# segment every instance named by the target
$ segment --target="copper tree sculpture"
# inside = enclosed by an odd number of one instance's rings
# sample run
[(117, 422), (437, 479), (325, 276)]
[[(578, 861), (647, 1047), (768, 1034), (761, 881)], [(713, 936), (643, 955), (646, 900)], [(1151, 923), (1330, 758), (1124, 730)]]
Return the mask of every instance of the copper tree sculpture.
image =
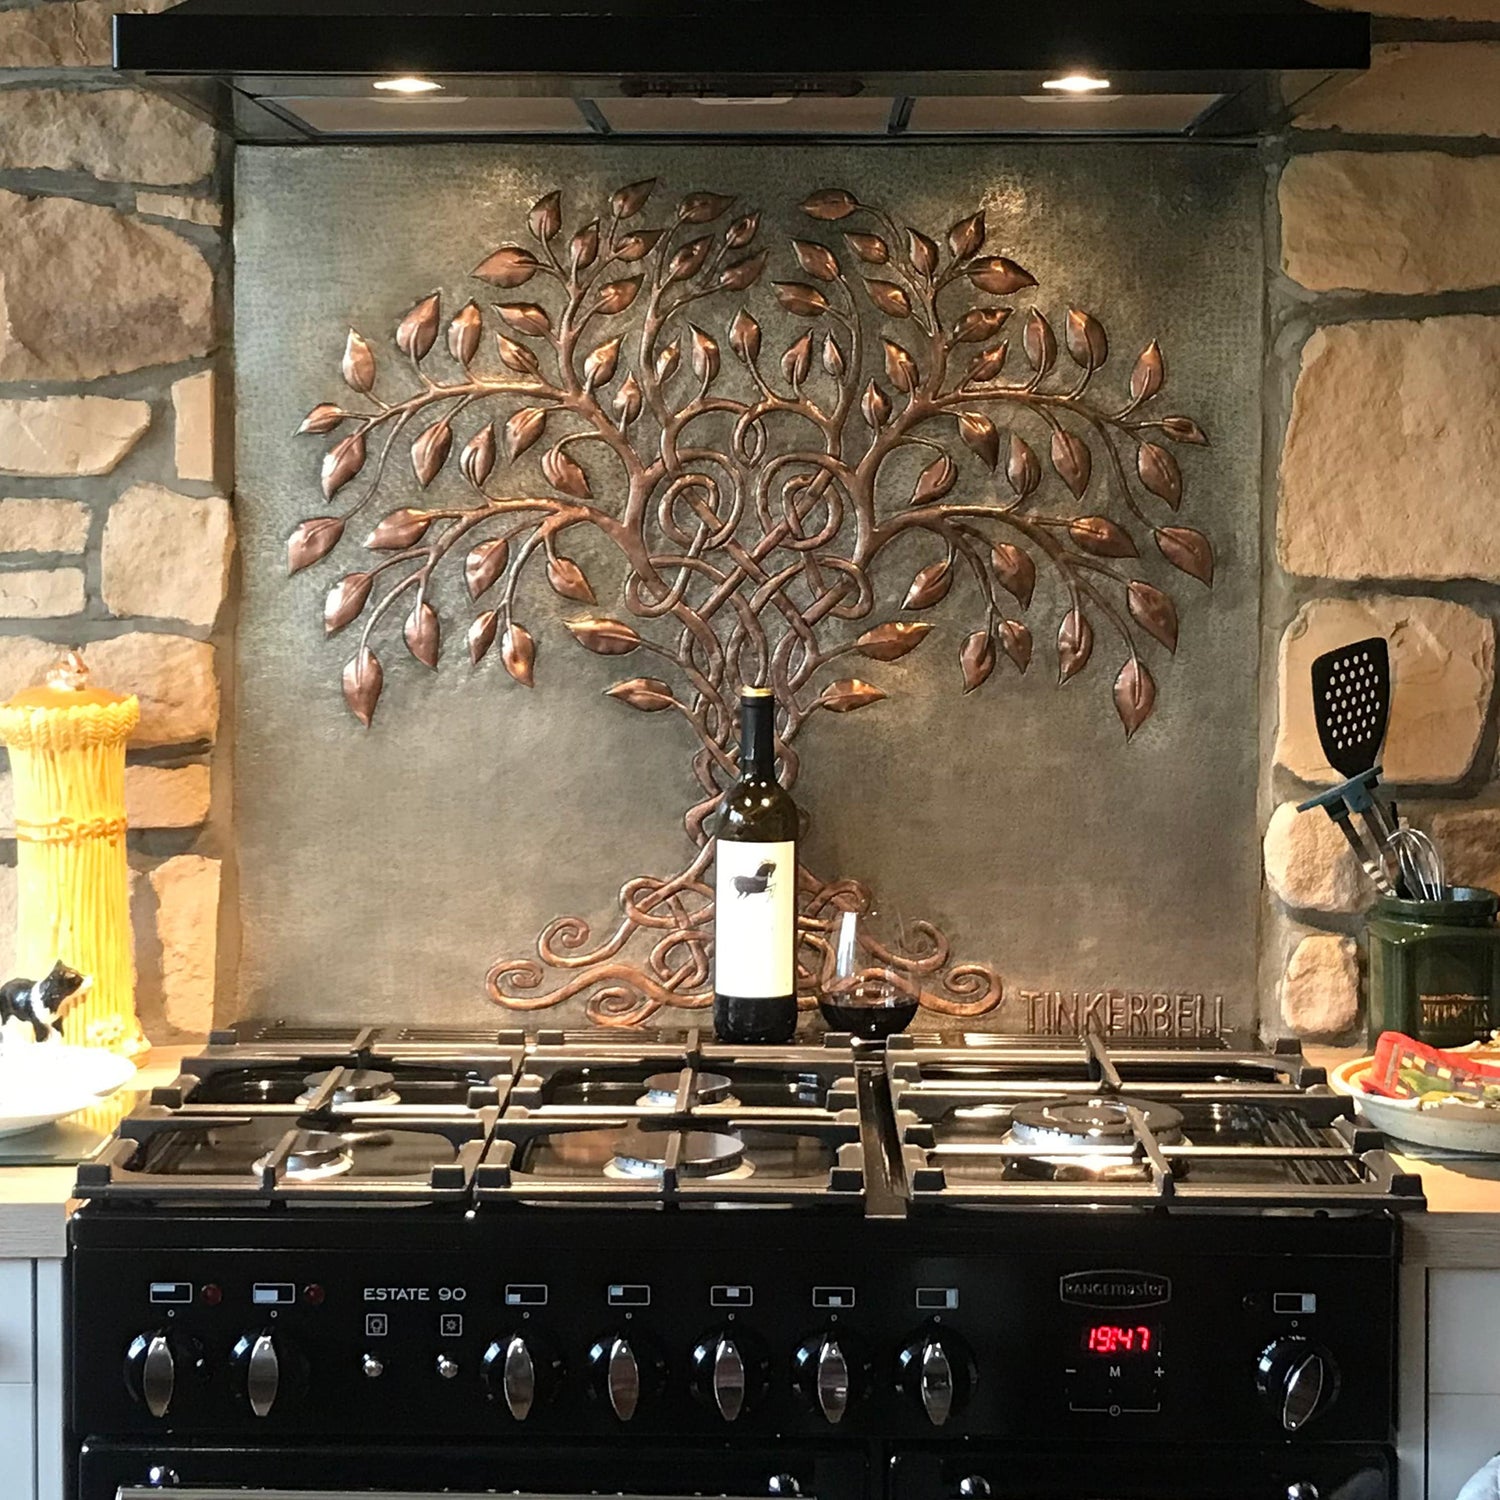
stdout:
[[(759, 213), (732, 214), (732, 196), (693, 191), (644, 228), (655, 179), (622, 186), (599, 215), (564, 237), (561, 193), (547, 193), (528, 212), (533, 247), (502, 244), (472, 274), (487, 286), (538, 297), (497, 303), (493, 345), (485, 345), (486, 313), (471, 299), (446, 324), (451, 369), (435, 375), (430, 359), (443, 326), (438, 294), (420, 299), (395, 329), (409, 393), (378, 396), (373, 346), (350, 330), (341, 369), (357, 404), (318, 404), (298, 430), (339, 436), (322, 459), (323, 496), (355, 495), (343, 511), (302, 521), (287, 542), (291, 572), (327, 557), (380, 492), (399, 444), (425, 492), (454, 454), (468, 491), (461, 503), (393, 508), (375, 523), (364, 544), (373, 557), (330, 587), (323, 614), (329, 635), (363, 621), (341, 679), (349, 710), (368, 727), (384, 687), (375, 633), (401, 607), (404, 645), (422, 665), (437, 668), (444, 626), (431, 598), (438, 569), (462, 544), (464, 583), (477, 608), (466, 634), (475, 665), (495, 646), (511, 679), (532, 686), (537, 645), (514, 611), (518, 580), (537, 563), (557, 596), (589, 610), (563, 622), (579, 646), (604, 656), (640, 654), (665, 663), (664, 676), (634, 675), (606, 691), (637, 712), (674, 712), (692, 728), (698, 798), (684, 816), (693, 855), (673, 877), (638, 876), (621, 889), (619, 923), (597, 944), (581, 917), (558, 917), (537, 939), (538, 957), (496, 962), (486, 981), (492, 999), (515, 1008), (542, 1008), (581, 995), (594, 1022), (639, 1024), (664, 1006), (699, 1007), (711, 999), (711, 848), (703, 824), (732, 771), (739, 684), (774, 687), (782, 780), (796, 781), (798, 736), (815, 713), (860, 711), (887, 696), (846, 664), (893, 661), (921, 646), (932, 625), (907, 618), (868, 623), (877, 608), (871, 572), (884, 549), (911, 532), (929, 540), (935, 554), (913, 577), (901, 610), (920, 613), (946, 598), (961, 568), (972, 574), (982, 611), (958, 653), (965, 692), (982, 687), (1002, 655), (1024, 674), (1035, 653), (1028, 612), (1041, 564), (1057, 578), (1066, 605), (1054, 637), (1060, 683), (1081, 674), (1094, 653), (1096, 617), (1117, 635), (1125, 653), (1113, 683), (1113, 703), (1128, 738), (1151, 716), (1158, 689), (1140, 650), (1147, 638), (1175, 652), (1179, 618), (1172, 596), (1131, 569), (1144, 531), (1171, 567), (1210, 586), (1214, 555), (1206, 535), (1171, 520), (1184, 495), (1181, 468), (1166, 444), (1206, 443), (1192, 419), (1151, 413), (1166, 372), (1155, 340), (1135, 359), (1126, 394), (1111, 402), (1094, 394), (1109, 351), (1104, 326), (1086, 311), (1066, 313), (1063, 366), (1053, 325), (1035, 306), (1025, 314), (1017, 360), (1002, 335), (1034, 278), (1011, 258), (987, 253), (984, 213), (959, 218), (940, 244), (841, 187), (814, 192), (800, 206), (822, 237), (792, 239), (797, 277), (772, 283), (780, 309), (811, 326), (767, 359), (761, 324), (740, 299), (761, 283), (770, 252), (757, 246)], [(975, 1015), (999, 1004), (1001, 981), (988, 964), (952, 962), (946, 937), (923, 922), (895, 960), (930, 1010)], [(814, 987), (837, 911), (870, 900), (856, 882), (824, 882), (802, 871), (799, 987)], [(623, 617), (599, 612), (592, 582), (561, 546), (572, 527), (592, 527), (624, 560)], [(545, 439), (540, 484), (499, 486), (496, 473)], [(949, 501), (966, 463), (995, 478), (983, 502)], [(1043, 508), (1044, 459), (1072, 504)], [(712, 305), (729, 313), (723, 342), (705, 327)], [(1108, 501), (1084, 504), (1099, 470)]]

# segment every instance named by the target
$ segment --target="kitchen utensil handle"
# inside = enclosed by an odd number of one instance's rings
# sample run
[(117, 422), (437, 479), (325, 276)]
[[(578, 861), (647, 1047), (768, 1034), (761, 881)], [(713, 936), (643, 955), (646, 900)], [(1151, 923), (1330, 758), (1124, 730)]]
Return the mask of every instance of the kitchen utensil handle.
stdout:
[(1378, 859), (1372, 857), (1366, 844), (1353, 825), (1347, 809), (1341, 805), (1328, 804), (1329, 815), (1340, 828), (1370, 882), (1381, 895), (1395, 897), (1395, 888)]

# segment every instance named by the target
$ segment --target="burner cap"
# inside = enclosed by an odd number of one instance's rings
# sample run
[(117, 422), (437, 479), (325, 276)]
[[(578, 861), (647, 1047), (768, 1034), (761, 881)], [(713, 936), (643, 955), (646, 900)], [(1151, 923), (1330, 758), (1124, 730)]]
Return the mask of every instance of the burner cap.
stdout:
[(674, 1132), (645, 1130), (632, 1126), (623, 1131), (616, 1142), (612, 1166), (619, 1176), (631, 1178), (660, 1178), (663, 1174), (669, 1145), (675, 1134), (682, 1141), (676, 1168), (680, 1177), (706, 1178), (732, 1172), (741, 1166), (744, 1158), (744, 1144), (737, 1136), (699, 1131)]
[[(710, 1072), (694, 1073), (694, 1089), (690, 1105), (725, 1103), (729, 1098), (732, 1081), (728, 1076)], [(640, 1103), (654, 1107), (669, 1107), (674, 1104), (681, 1078), (681, 1072), (663, 1072), (649, 1076), (645, 1081), (646, 1092)]]
[(1012, 1113), (1011, 1136), (1017, 1142), (1053, 1150), (1073, 1148), (1091, 1150), (1110, 1146), (1131, 1147), (1135, 1140), (1126, 1110), (1135, 1109), (1143, 1116), (1153, 1135), (1163, 1144), (1174, 1144), (1182, 1140), (1182, 1115), (1177, 1109), (1158, 1102), (1127, 1098), (1097, 1098), (1084, 1101), (1058, 1100), (1018, 1105)]
[(394, 1089), (395, 1079), (392, 1073), (375, 1070), (342, 1068), (326, 1070), (308, 1075), (304, 1077), (305, 1091), (298, 1099), (298, 1103), (310, 1103), (318, 1091), (332, 1074), (339, 1074), (339, 1081), (330, 1101), (336, 1106), (373, 1103), (392, 1104), (399, 1102), (399, 1096)]
[[(315, 1131), (297, 1131), (292, 1148), (283, 1162), (283, 1174), (287, 1180), (295, 1182), (313, 1182), (341, 1175), (353, 1167), (353, 1153), (350, 1138), (338, 1133)], [(270, 1162), (275, 1153), (274, 1149), (255, 1161), (252, 1170), (258, 1175)]]

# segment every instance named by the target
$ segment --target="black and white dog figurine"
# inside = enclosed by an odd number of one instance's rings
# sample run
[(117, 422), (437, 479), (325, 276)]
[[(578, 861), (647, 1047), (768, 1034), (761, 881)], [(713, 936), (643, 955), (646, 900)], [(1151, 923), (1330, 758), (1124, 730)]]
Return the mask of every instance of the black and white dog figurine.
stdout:
[(72, 1006), (92, 985), (92, 979), (77, 972), (59, 960), (48, 974), (40, 980), (17, 978), (0, 985), (0, 1041), (4, 1040), (13, 1025), (17, 1028), (29, 1027), (36, 1042), (44, 1042), (55, 1034), (60, 1036), (62, 1020)]

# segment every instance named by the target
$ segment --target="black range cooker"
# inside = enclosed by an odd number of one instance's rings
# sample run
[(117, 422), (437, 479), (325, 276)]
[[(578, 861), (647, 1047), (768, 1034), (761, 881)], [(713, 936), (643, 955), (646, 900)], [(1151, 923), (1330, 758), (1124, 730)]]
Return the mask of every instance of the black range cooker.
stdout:
[(1401, 1173), (1299, 1053), (985, 1036), (896, 1038), (885, 1052), (832, 1036), (818, 1046), (732, 1049), (692, 1032), (643, 1035), (275, 1027), (218, 1034), (80, 1173), (70, 1266), (70, 1432), (75, 1500), (328, 1500), (504, 1494), (1018, 1500), (1391, 1500), (1399, 1210), (1423, 1207), (1419, 1179)]

